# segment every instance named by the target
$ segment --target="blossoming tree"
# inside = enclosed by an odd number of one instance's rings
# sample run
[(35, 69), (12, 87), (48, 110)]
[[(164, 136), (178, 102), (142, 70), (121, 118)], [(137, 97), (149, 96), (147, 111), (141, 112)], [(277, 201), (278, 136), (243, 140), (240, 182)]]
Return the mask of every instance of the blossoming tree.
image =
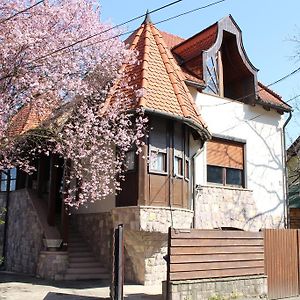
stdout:
[[(138, 63), (134, 53), (123, 44), (118, 37), (119, 32), (110, 25), (100, 22), (99, 10), (93, 0), (55, 0), (41, 1), (37, 6), (35, 1), (21, 0), (0, 0), (0, 170), (18, 167), (26, 171), (32, 170), (31, 158), (42, 153), (54, 152), (64, 158), (66, 178), (65, 201), (70, 207), (102, 199), (119, 187), (119, 180), (126, 152), (134, 145), (139, 149), (143, 135), (143, 128), (146, 121), (141, 112), (128, 113), (128, 107), (132, 106), (131, 101), (122, 90), (112, 88), (117, 83), (125, 89), (132, 88), (128, 78), (123, 77), (121, 66)], [(35, 129), (16, 134), (9, 128), (13, 127), (14, 117), (19, 111), (26, 108), (34, 111), (43, 122)], [(107, 103), (112, 90), (114, 91), (113, 100)], [(81, 184), (71, 184), (76, 182)]]

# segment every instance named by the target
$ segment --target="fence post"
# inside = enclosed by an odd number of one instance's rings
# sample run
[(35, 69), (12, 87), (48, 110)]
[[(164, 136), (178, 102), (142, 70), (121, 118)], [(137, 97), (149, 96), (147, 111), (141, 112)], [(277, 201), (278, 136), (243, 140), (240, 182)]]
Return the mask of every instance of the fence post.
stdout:
[(114, 229), (113, 246), (113, 267), (112, 278), (111, 295), (111, 299), (116, 300), (123, 300), (123, 296), (124, 274), (124, 245), (123, 228), (123, 224), (119, 224), (117, 228)]

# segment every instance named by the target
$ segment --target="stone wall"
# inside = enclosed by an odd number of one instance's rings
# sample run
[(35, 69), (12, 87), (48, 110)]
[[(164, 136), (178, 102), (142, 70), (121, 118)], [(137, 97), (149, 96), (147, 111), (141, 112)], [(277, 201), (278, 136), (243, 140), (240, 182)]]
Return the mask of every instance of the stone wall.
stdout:
[(263, 228), (279, 228), (283, 227), (283, 216), (273, 215), (270, 213), (262, 213), (258, 212), (255, 202), (253, 198), (252, 191), (244, 189), (227, 187), (211, 186), (199, 186), (196, 191), (195, 212), (195, 228), (208, 229), (226, 227), (232, 227), (250, 231), (257, 231)]
[(122, 207), (113, 209), (112, 212), (113, 221), (115, 226), (119, 224), (124, 224), (125, 227), (130, 230), (137, 231), (154, 232), (167, 233), (170, 226), (174, 228), (183, 229), (187, 228), (191, 228), (194, 213), (191, 210), (178, 208), (161, 207), (147, 206), (139, 206), (137, 207)]
[(40, 251), (42, 248), (42, 243), (43, 233), (41, 224), (39, 222), (38, 217), (35, 211), (31, 200), (28, 194), (27, 190), (19, 190), (10, 193), (10, 197), (8, 213), (7, 244), (6, 255), (5, 260), (6, 270), (15, 272), (31, 274), (36, 274), (37, 265)]
[(126, 260), (126, 279), (138, 283), (146, 285), (152, 285), (159, 284), (166, 279), (167, 267), (164, 257), (167, 253), (168, 229), (171, 226), (175, 228), (191, 228), (193, 217), (193, 212), (189, 210), (183, 209), (160, 207), (154, 207), (140, 206), (138, 207), (128, 207), (116, 208), (112, 210), (112, 217), (114, 225), (120, 224), (124, 224), (124, 236)]
[(111, 213), (105, 212), (101, 213), (77, 214), (71, 215), (71, 223), (78, 231), (84, 239), (89, 245), (95, 256), (103, 265), (104, 267), (109, 268), (111, 267), (111, 247), (113, 227)]
[(166, 283), (163, 284), (163, 292), (164, 296), (163, 299), (174, 300), (199, 300), (216, 299), (220, 300), (241, 299), (267, 299), (267, 276), (248, 276), (246, 277), (233, 277), (209, 279), (178, 281), (171, 282), (169, 285), (169, 298), (166, 298), (167, 291), (166, 288)]
[(63, 251), (41, 251), (39, 257), (36, 274), (37, 277), (40, 278), (51, 280), (62, 280), (66, 271), (68, 267), (68, 253)]

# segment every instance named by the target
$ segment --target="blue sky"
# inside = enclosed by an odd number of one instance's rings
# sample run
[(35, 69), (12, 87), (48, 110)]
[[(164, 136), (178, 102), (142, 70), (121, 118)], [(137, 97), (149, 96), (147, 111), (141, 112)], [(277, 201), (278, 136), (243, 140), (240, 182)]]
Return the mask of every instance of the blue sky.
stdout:
[[(243, 32), (243, 42), (247, 53), (254, 66), (259, 68), (258, 79), (266, 85), (277, 80), (300, 66), (300, 59), (294, 59), (297, 43), (290, 41), (295, 35), (299, 35), (300, 41), (300, 0), (277, 1), (273, 0), (227, 0), (221, 3), (158, 25), (159, 29), (187, 38), (207, 27), (227, 15), (231, 14)], [(144, 13), (147, 9), (152, 10), (173, 1), (171, 0), (129, 0), (125, 1), (117, 0), (99, 0), (102, 7), (102, 20), (118, 24)], [(185, 11), (204, 6), (217, 0), (184, 0), (174, 5), (151, 15), (151, 19), (154, 23)], [(300, 94), (300, 72), (280, 83), (272, 86), (273, 90), (278, 93), (286, 100)], [(295, 108), (292, 120), (288, 126), (288, 133), (287, 140), (288, 144), (300, 134), (300, 97), (289, 103)], [(126, 25), (125, 30), (134, 30), (142, 23), (143, 18)], [(299, 112), (295, 106), (299, 103)]]

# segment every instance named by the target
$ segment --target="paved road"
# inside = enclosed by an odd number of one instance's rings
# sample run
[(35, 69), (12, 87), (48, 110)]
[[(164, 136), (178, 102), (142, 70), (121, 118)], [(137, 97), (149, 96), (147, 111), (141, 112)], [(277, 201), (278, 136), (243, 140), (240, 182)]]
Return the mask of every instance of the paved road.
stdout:
[[(109, 291), (108, 282), (98, 281), (94, 280), (90, 281), (62, 281), (58, 282), (54, 281), (47, 281), (28, 276), (8, 274), (0, 272), (0, 300), (90, 300), (109, 299)], [(126, 285), (124, 288), (125, 299), (130, 300), (161, 300), (161, 286), (147, 287), (139, 285)]]

